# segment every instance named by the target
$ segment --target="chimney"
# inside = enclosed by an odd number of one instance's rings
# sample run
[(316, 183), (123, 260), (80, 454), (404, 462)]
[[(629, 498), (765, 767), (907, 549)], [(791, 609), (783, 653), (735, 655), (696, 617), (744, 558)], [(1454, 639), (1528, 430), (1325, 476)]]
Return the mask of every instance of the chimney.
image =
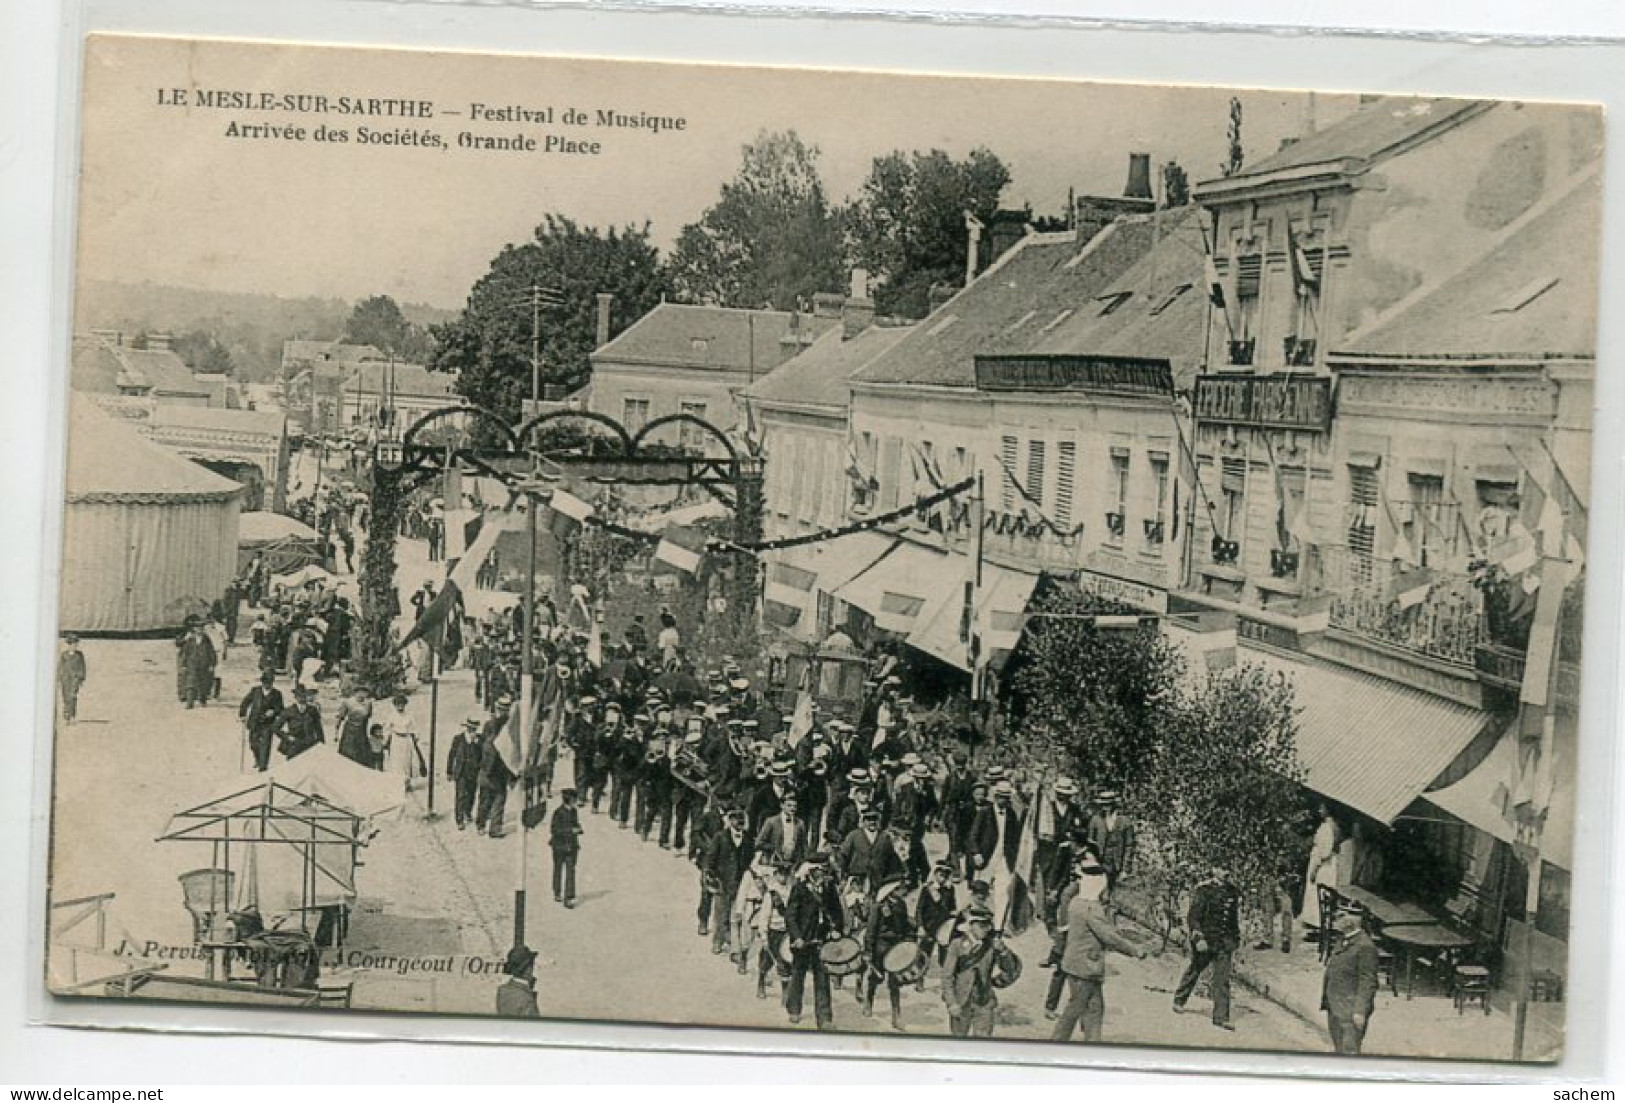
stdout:
[(596, 320), (595, 348), (601, 348), (609, 343), (610, 337), (611, 308), (614, 297), (612, 293), (601, 293), (596, 294), (596, 303), (597, 307)]
[(844, 340), (851, 339), (873, 324), (875, 316), (875, 306), (869, 292), (869, 274), (866, 269), (858, 268), (851, 272), (849, 294), (842, 305), (841, 316)]
[(168, 333), (149, 333), (146, 339), (147, 351), (170, 351), (172, 343), (172, 335)]
[(1146, 153), (1130, 153), (1128, 177), (1123, 194), (1125, 198), (1150, 200), (1154, 199), (1150, 176), (1150, 155)]
[(933, 284), (929, 292), (929, 313), (935, 313), (956, 295), (957, 289), (952, 285), (940, 282)]
[(1026, 211), (1016, 210), (999, 210), (994, 213), (987, 232), (988, 242), (987, 260), (990, 265), (1021, 240), (1028, 232), (1028, 217)]
[(813, 316), (820, 319), (836, 319), (842, 317), (845, 300), (839, 292), (817, 292), (813, 297)]
[(968, 234), (966, 269), (964, 283), (967, 287), (974, 279), (979, 269), (979, 255), (981, 234), (984, 228), (983, 223), (967, 210), (964, 214), (965, 223)]

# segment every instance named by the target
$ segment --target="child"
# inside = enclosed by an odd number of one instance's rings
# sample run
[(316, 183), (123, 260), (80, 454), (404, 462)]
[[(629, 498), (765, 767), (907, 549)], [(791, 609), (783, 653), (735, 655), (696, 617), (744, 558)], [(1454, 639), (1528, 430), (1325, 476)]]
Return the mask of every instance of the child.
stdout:
[(553, 856), (553, 894), (556, 901), (562, 901), (566, 908), (574, 908), (576, 898), (576, 870), (582, 832), (576, 805), (577, 791), (573, 788), (565, 788), (561, 793), (561, 804), (552, 817), (550, 828), (550, 845)]

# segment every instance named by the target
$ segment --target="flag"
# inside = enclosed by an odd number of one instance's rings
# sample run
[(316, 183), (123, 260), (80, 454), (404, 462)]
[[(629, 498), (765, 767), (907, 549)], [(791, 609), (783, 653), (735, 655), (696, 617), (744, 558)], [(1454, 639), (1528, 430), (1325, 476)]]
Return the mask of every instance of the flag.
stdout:
[[(1005, 916), (994, 918), (1006, 936), (1022, 934), (1031, 924), (1034, 918), (1033, 887), (1035, 874), (1037, 837), (1034, 827), (1035, 815), (1028, 815), (1023, 824), (1016, 857), (1012, 870), (1012, 882), (1007, 897)], [(1037, 802), (1044, 800), (1041, 788), (1035, 793), (1034, 808), (1036, 813)]]
[(1423, 603), (1430, 592), (1433, 580), (1432, 572), (1423, 570), (1400, 576), (1395, 583), (1395, 599), (1402, 610), (1413, 608)]
[(804, 690), (799, 692), (793, 712), (788, 725), (787, 740), (792, 748), (796, 747), (804, 737), (811, 732), (813, 721), (813, 700), (810, 693)]
[(1204, 272), (1207, 288), (1207, 296), (1210, 304), (1215, 308), (1228, 313), (1224, 284), (1217, 270), (1213, 257), (1209, 254), (1204, 257)]
[(450, 570), (440, 591), (424, 609), (418, 620), (396, 647), (397, 652), (420, 639), (428, 638), (442, 655), (457, 636), (463, 593), (471, 589), (478, 569), (494, 548), (501, 534), (506, 528), (510, 515), (504, 514), (490, 522), (482, 525), (476, 540)]
[(1549, 558), (1542, 563), (1540, 593), (1537, 601), (1526, 654), (1525, 674), (1520, 693), (1521, 703), (1542, 707), (1547, 704), (1552, 668), (1556, 658), (1558, 620), (1565, 589), (1558, 583), (1567, 565), (1562, 561)]
[(1294, 283), (1300, 295), (1318, 293), (1320, 281), (1309, 261), (1307, 254), (1296, 236), (1289, 232)]
[(1391, 552), (1391, 558), (1396, 559), (1406, 564), (1412, 564), (1415, 559), (1414, 552), (1408, 539), (1396, 528), (1395, 536)]
[(1274, 481), (1277, 500), (1276, 523), (1277, 547), (1284, 552), (1290, 550), (1292, 526), (1288, 518), (1288, 494), (1281, 469), (1277, 462), (1273, 447), (1269, 442), (1269, 436), (1265, 434), (1267, 455)]
[(703, 557), (699, 553), (669, 539), (661, 538), (655, 552), (654, 558), (688, 574), (697, 574)]
[(604, 660), (602, 633), (602, 625), (599, 617), (593, 617), (589, 631), (589, 637), (586, 652), (587, 661), (595, 668), (602, 668)]
[(555, 489), (552, 494), (548, 503), (551, 510), (579, 523), (583, 522), (593, 515), (595, 509), (588, 503), (563, 489)]

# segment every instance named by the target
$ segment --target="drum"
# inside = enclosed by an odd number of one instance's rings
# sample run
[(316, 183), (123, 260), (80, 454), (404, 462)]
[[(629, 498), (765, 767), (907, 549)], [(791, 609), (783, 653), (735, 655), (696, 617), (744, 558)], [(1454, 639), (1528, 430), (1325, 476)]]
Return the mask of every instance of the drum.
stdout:
[(858, 973), (863, 967), (861, 948), (858, 940), (848, 937), (841, 937), (823, 944), (819, 949), (819, 956), (827, 972), (832, 976), (842, 977)]
[(996, 959), (991, 979), (991, 983), (995, 988), (1002, 989), (1010, 987), (1020, 978), (1022, 971), (1022, 961), (1013, 951), (1009, 951), (1007, 967), (1005, 967)]
[(886, 952), (882, 960), (882, 966), (885, 972), (900, 984), (906, 986), (917, 982), (923, 978), (927, 970), (929, 959), (917, 942), (911, 940), (898, 943)]

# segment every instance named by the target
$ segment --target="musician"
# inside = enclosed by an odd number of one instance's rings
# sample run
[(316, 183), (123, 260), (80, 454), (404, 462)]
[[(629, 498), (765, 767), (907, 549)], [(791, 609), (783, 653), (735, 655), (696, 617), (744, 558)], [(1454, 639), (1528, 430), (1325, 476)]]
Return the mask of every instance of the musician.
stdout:
[(876, 893), (881, 885), (893, 879), (907, 880), (911, 825), (899, 823), (888, 828), (871, 854), (868, 882), (868, 889), (871, 894)]
[(769, 968), (777, 974), (782, 984), (787, 984), (790, 973), (790, 953), (788, 945), (786, 917), (789, 897), (792, 888), (791, 865), (774, 862), (771, 866), (763, 900), (763, 905), (757, 916), (758, 927), (757, 998), (766, 998), (766, 984)]
[(992, 1037), (998, 1000), (993, 978), (997, 970), (1008, 976), (1019, 969), (1014, 956), (994, 929), (992, 911), (984, 906), (974, 906), (967, 911), (965, 930), (954, 939), (944, 960), (942, 990), (948, 1014), (951, 1034), (958, 1037)]
[(589, 783), (591, 809), (598, 814), (612, 766), (623, 739), (623, 713), (621, 704), (612, 701), (605, 705), (601, 724), (594, 733), (589, 734), (594, 750), (592, 757), (593, 767)]
[(637, 834), (642, 841), (649, 841), (657, 820), (661, 822), (664, 834), (669, 837), (673, 778), (671, 771), (667, 735), (661, 735), (658, 727), (647, 747), (637, 787)]
[(639, 712), (633, 718), (632, 726), (622, 730), (620, 739), (613, 751), (610, 763), (610, 815), (622, 830), (630, 829), (634, 789), (642, 766), (645, 734), (652, 724), (652, 719), (647, 713)]
[[(868, 769), (870, 761), (866, 746), (858, 739), (856, 730), (851, 724), (839, 719), (833, 719), (828, 726), (833, 735), (830, 763), (831, 779), (845, 779), (851, 777), (858, 770), (863, 770), (865, 779), (869, 778)], [(844, 793), (845, 785), (832, 785), (831, 801), (832, 805)]]
[[(933, 866), (931, 875), (922, 889), (916, 903), (915, 922), (919, 940), (923, 949), (929, 954), (935, 951), (939, 964), (945, 960), (951, 936), (938, 940), (937, 932), (955, 917), (958, 910), (957, 894), (952, 882), (953, 866), (948, 860), (940, 860)], [(918, 986), (923, 991), (924, 981), (923, 975)]]
[(820, 952), (824, 944), (834, 937), (840, 926), (839, 902), (830, 889), (827, 859), (820, 853), (804, 863), (789, 894), (786, 913), (786, 930), (791, 952), (791, 973), (785, 995), (785, 1005), (791, 1024), (800, 1024), (807, 974), (813, 977), (816, 1026), (820, 1031), (834, 1028), (830, 978)]
[(751, 831), (759, 831), (762, 824), (778, 814), (785, 800), (794, 796), (792, 769), (788, 761), (780, 760), (772, 763), (768, 770), (767, 783), (758, 786), (751, 797), (748, 807)]
[(890, 1005), (892, 1029), (899, 1031), (904, 1030), (901, 1018), (901, 984), (896, 975), (884, 969), (885, 956), (898, 944), (909, 941), (914, 932), (905, 894), (906, 880), (900, 873), (889, 876), (877, 887), (865, 930), (864, 944), (868, 965), (864, 978), (862, 1009), (865, 1017), (872, 1017), (874, 995), (883, 976), (886, 983)]
[(752, 861), (753, 843), (746, 831), (745, 813), (737, 807), (730, 807), (724, 815), (724, 828), (711, 839), (703, 865), (703, 872), (709, 880), (712, 895), (711, 932), (713, 954), (721, 954), (728, 946), (730, 939), (729, 922), (732, 908), (744, 876)]
[[(685, 853), (690, 825), (696, 821), (703, 804), (703, 798), (691, 783), (702, 780), (698, 770), (687, 769), (687, 781), (676, 773), (676, 760), (681, 760), (704, 768), (708, 779), (709, 773), (701, 756), (704, 737), (704, 720), (697, 716), (689, 716), (686, 722), (686, 731), (681, 743), (674, 746), (672, 817), (674, 830), (671, 839), (672, 848), (680, 854)], [(662, 842), (666, 839), (663, 823)]]
[(799, 818), (798, 800), (794, 793), (787, 793), (784, 797), (777, 815), (765, 821), (755, 835), (755, 851), (766, 858), (794, 866), (802, 861), (810, 850), (808, 824)]
[(598, 700), (595, 696), (587, 695), (576, 700), (574, 709), (567, 713), (565, 739), (573, 754), (573, 772), (575, 787), (584, 798), (590, 793), (597, 749), (595, 731)]
[(753, 855), (751, 865), (745, 872), (730, 910), (730, 928), (732, 935), (732, 950), (729, 955), (741, 976), (748, 972), (752, 951), (761, 949), (757, 941), (761, 936), (761, 918), (766, 906), (767, 888), (771, 865), (764, 853), (759, 848)]
[(735, 674), (727, 684), (729, 706), (733, 714), (746, 721), (757, 721), (761, 706), (759, 698), (751, 690), (749, 680), (737, 675), (738, 668), (734, 667)]

